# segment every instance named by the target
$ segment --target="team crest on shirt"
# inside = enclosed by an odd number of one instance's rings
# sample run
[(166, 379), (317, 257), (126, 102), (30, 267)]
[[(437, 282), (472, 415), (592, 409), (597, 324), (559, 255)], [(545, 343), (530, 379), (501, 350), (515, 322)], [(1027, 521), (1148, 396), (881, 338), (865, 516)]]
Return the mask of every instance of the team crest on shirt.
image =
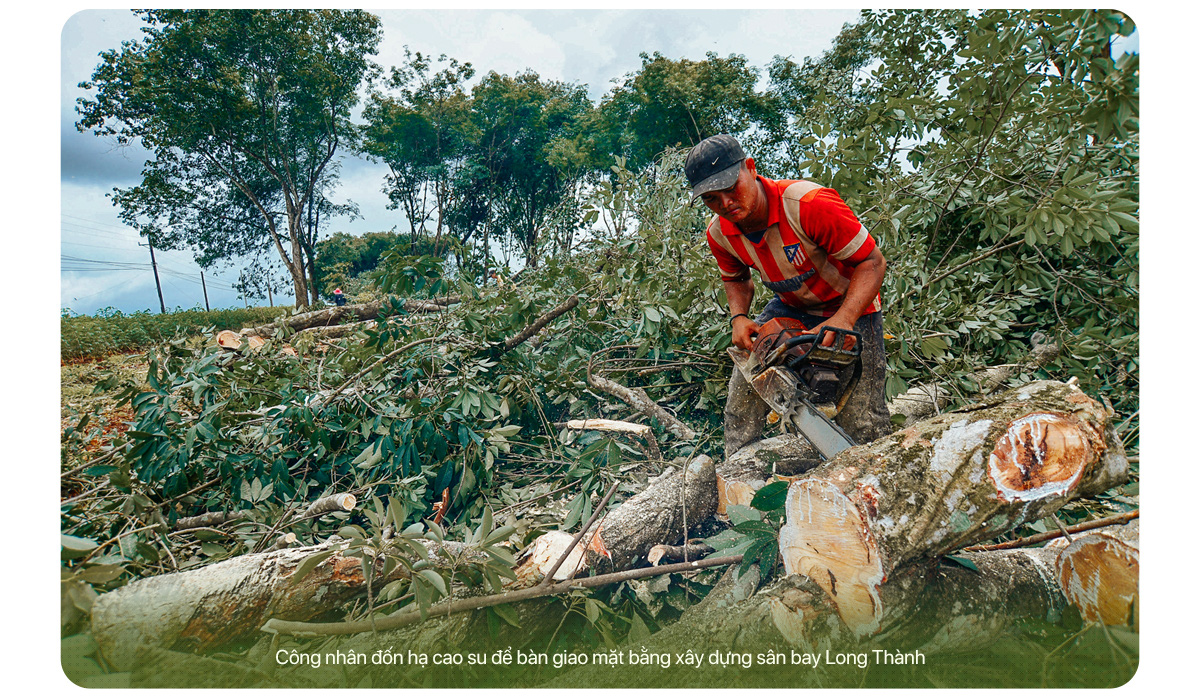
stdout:
[(788, 262), (796, 266), (804, 264), (806, 260), (806, 256), (800, 243), (796, 243), (791, 245), (785, 245), (783, 249)]

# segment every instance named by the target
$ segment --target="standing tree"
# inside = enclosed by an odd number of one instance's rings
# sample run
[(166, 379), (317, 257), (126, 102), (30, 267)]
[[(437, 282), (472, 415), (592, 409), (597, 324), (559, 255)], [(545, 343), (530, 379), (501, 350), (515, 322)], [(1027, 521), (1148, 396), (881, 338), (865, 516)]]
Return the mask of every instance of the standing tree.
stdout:
[(486, 197), (487, 218), (483, 230), (484, 255), (489, 254), (489, 240), (494, 232), (498, 241), (506, 242), (522, 254), (526, 265), (537, 266), (541, 248), (555, 228), (576, 226), (577, 208), (573, 208), (576, 180), (582, 173), (577, 169), (561, 169), (551, 164), (550, 156), (557, 142), (575, 135), (582, 117), (592, 109), (584, 86), (552, 81), (544, 81), (534, 72), (528, 71), (515, 76), (490, 73), (472, 91), (472, 116), (477, 132), (468, 173), (474, 176), (474, 195)]
[(370, 97), (363, 114), (367, 121), (363, 149), (368, 155), (386, 163), (390, 170), (385, 191), (389, 196), (392, 208), (401, 208), (409, 222), (414, 241), (418, 231), (426, 232), (425, 223), (432, 217), (435, 222), (435, 250), (439, 248), (449, 207), (463, 192), (453, 186), (471, 140), (470, 99), (463, 86), (474, 74), (473, 66), (442, 55), (436, 61), (447, 66), (433, 72), (434, 63), (431, 57), (406, 49), (406, 61), (401, 67), (393, 67), (387, 86), (399, 96), (375, 92)]
[(378, 17), (362, 11), (305, 10), (142, 10), (146, 37), (100, 54), (101, 62), (84, 88), (95, 91), (94, 97), (79, 99), (77, 128), (127, 144), (139, 139), (155, 158), (145, 165), (141, 186), (115, 190), (113, 199), (126, 220), (146, 233), (154, 231), (159, 246), (198, 248), (202, 257), (219, 258), (273, 246), (291, 278), (298, 308), (309, 304), (316, 219), (336, 178), (331, 165), (339, 147), (353, 140), (354, 129), (349, 119), (361, 81), (375, 68), (368, 56), (374, 54), (381, 38)]
[(628, 74), (622, 83), (612, 89), (600, 105), (598, 118), (602, 135), (596, 144), (602, 153), (626, 157), (630, 168), (637, 169), (652, 163), (666, 147), (690, 147), (704, 138), (721, 133), (742, 134), (769, 115), (766, 100), (754, 91), (758, 71), (748, 64), (744, 56), (732, 55), (723, 58), (709, 51), (704, 61), (672, 60), (656, 52), (652, 55), (641, 54), (642, 66), (637, 72)]

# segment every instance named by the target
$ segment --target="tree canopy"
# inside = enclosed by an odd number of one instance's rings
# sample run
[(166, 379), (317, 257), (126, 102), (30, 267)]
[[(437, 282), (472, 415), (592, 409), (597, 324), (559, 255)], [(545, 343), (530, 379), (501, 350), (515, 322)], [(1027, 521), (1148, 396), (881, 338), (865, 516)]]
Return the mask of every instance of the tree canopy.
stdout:
[(270, 246), (275, 249), (292, 279), (297, 305), (308, 305), (314, 221), (336, 178), (330, 166), (339, 148), (355, 139), (349, 119), (359, 85), (374, 66), (367, 57), (375, 52), (381, 37), (378, 18), (362, 11), (304, 10), (149, 10), (141, 12), (146, 37), (101, 54), (101, 63), (83, 87), (95, 93), (79, 100), (79, 128), (126, 143), (138, 139), (155, 156), (144, 168), (142, 185), (116, 190), (114, 199), (126, 221), (165, 247), (191, 246), (201, 251), (201, 263)]

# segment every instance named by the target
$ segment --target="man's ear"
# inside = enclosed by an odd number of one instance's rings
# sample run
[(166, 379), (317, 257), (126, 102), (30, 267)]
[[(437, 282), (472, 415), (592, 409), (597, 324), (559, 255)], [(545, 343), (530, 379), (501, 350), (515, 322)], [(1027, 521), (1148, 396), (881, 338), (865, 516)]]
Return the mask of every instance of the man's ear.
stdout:
[(755, 162), (753, 158), (747, 157), (744, 161), (745, 166), (752, 175), (756, 174)]

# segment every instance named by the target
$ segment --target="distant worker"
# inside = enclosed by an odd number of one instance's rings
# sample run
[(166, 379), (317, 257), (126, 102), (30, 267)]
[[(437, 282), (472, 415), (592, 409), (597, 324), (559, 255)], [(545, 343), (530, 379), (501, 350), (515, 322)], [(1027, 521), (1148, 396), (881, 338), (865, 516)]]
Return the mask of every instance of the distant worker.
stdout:
[(336, 306), (343, 306), (347, 303), (344, 295), (340, 287), (336, 288), (333, 295)]
[[(804, 180), (773, 180), (757, 175), (754, 159), (747, 157), (737, 140), (723, 133), (703, 140), (690, 151), (684, 166), (694, 201), (698, 196), (715, 215), (706, 229), (707, 242), (716, 260), (729, 303), (733, 344), (748, 351), (761, 325), (776, 317), (797, 319), (815, 333), (822, 327), (852, 329), (862, 335), (862, 376), (835, 420), (858, 444), (872, 441), (892, 431), (884, 393), (886, 361), (884, 350), (880, 289), (887, 265), (873, 238), (835, 191)], [(735, 367), (730, 381), (724, 416), (726, 458), (745, 445), (761, 439), (769, 408)], [(755, 289), (749, 269), (757, 269), (761, 282), (776, 295), (755, 318), (750, 315)], [(830, 344), (834, 335), (828, 334), (823, 343)]]

